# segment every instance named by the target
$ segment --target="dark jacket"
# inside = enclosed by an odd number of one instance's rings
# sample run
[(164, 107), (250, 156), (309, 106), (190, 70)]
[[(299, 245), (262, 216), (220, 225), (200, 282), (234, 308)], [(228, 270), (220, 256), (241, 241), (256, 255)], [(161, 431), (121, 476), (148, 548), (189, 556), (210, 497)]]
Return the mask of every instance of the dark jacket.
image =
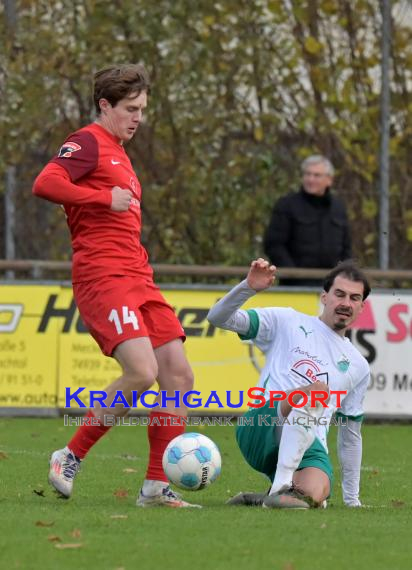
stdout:
[[(299, 192), (291, 193), (279, 199), (274, 207), (271, 219), (264, 238), (264, 250), (270, 261), (279, 267), (333, 268), (338, 262), (351, 257), (351, 240), (349, 224), (345, 207), (342, 201), (331, 194), (329, 188), (322, 197), (310, 195), (301, 188)], [(300, 281), (296, 283), (304, 284)]]

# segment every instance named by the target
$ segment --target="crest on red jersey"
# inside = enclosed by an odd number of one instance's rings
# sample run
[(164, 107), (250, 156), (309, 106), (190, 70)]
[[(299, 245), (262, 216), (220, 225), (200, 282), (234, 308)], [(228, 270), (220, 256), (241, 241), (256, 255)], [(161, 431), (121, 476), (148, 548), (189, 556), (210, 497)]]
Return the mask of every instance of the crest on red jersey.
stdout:
[(70, 142), (65, 143), (60, 149), (58, 155), (59, 158), (67, 158), (71, 157), (73, 153), (81, 149), (80, 145), (74, 142), (68, 141)]

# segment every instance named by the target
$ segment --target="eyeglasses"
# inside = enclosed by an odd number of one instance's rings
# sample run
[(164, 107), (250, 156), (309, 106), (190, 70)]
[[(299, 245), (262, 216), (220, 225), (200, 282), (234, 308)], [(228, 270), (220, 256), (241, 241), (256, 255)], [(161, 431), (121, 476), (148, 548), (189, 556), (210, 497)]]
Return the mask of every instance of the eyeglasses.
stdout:
[(302, 173), (304, 177), (312, 177), (318, 179), (329, 176), (330, 175), (326, 173), (322, 173), (310, 172), (306, 171)]

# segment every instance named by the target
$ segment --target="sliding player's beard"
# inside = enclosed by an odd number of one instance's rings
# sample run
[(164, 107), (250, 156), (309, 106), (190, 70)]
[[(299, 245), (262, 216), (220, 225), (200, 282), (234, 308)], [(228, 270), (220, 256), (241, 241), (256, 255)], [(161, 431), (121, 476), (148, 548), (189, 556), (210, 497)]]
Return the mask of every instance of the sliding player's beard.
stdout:
[(346, 311), (340, 310), (339, 309), (335, 311), (335, 315), (337, 319), (334, 324), (335, 331), (336, 330), (341, 330), (348, 327), (351, 324), (352, 320), (352, 314), (350, 311)]

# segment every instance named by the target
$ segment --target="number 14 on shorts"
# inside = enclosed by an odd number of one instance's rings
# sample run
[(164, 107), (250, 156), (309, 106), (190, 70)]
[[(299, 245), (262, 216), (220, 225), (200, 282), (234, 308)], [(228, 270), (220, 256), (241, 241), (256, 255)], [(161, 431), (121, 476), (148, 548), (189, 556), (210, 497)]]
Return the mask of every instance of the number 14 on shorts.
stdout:
[(112, 309), (109, 315), (108, 320), (114, 323), (118, 334), (123, 334), (123, 329), (122, 325), (132, 324), (134, 330), (139, 330), (139, 326), (135, 312), (130, 310), (127, 306), (122, 306), (122, 320), (120, 317), (119, 313), (116, 309)]

